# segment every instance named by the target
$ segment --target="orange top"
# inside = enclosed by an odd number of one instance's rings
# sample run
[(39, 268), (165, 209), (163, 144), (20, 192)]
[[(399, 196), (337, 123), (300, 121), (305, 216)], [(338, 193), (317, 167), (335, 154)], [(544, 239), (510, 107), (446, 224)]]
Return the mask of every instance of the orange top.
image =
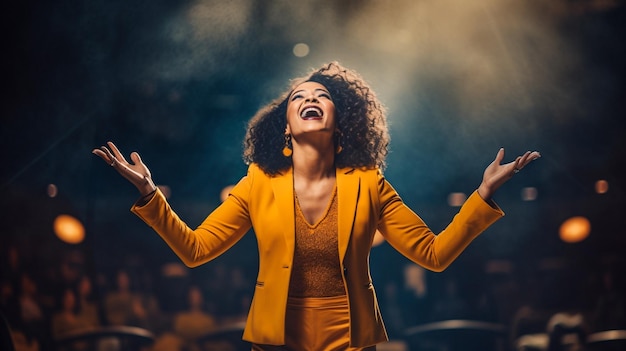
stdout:
[(324, 297), (345, 295), (345, 291), (339, 258), (338, 241), (338, 215), (336, 187), (330, 201), (323, 216), (313, 226), (305, 219), (296, 197), (295, 222), (295, 247), (292, 271), (289, 288), (289, 296), (302, 297)]

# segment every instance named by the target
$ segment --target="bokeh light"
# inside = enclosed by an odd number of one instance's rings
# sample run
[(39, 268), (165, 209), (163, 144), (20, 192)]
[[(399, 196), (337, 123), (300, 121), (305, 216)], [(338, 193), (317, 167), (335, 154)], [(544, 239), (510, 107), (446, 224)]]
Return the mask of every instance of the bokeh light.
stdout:
[(450, 193), (448, 196), (448, 205), (452, 207), (459, 207), (464, 203), (467, 198), (467, 195), (461, 192), (453, 192), (455, 193)]
[(47, 195), (51, 198), (52, 198), (56, 197), (58, 193), (58, 189), (56, 185), (51, 183), (47, 187)]
[(533, 201), (537, 199), (538, 193), (537, 189), (534, 187), (527, 187), (523, 188), (521, 193), (521, 197), (523, 201)]
[(559, 235), (561, 240), (568, 243), (574, 243), (579, 242), (584, 240), (588, 237), (590, 233), (591, 227), (590, 221), (586, 218), (581, 216), (576, 216), (568, 219), (561, 224), (559, 231)]
[(297, 57), (304, 57), (308, 55), (310, 51), (309, 47), (307, 44), (303, 43), (299, 43), (293, 46), (293, 54)]
[(223, 203), (228, 196), (231, 190), (233, 189), (234, 185), (229, 185), (225, 187), (224, 187), (221, 192), (220, 195), (220, 199)]
[(596, 193), (601, 194), (605, 194), (607, 191), (608, 193), (609, 186), (608, 182), (605, 180), (598, 180), (595, 184), (595, 189)]
[(58, 238), (67, 243), (72, 244), (76, 244), (80, 243), (84, 240), (85, 236), (85, 230), (83, 224), (79, 220), (74, 217), (66, 214), (62, 214), (57, 216), (53, 224), (53, 229)]

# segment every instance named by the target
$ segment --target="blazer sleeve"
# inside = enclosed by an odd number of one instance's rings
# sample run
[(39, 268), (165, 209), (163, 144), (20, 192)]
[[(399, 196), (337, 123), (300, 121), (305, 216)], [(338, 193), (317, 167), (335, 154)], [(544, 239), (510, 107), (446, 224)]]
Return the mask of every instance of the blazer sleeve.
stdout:
[(142, 206), (134, 205), (130, 210), (156, 231), (159, 235), (185, 264), (190, 267), (196, 267), (215, 258), (226, 251), (245, 235), (251, 227), (251, 222), (248, 209), (249, 197), (253, 181), (253, 175), (249, 168), (248, 172), (231, 191), (228, 197), (193, 231), (172, 209), (159, 189), (149, 202)]
[(438, 234), (433, 233), (426, 223), (406, 205), (388, 181), (378, 171), (378, 190), (380, 209), (378, 228), (390, 245), (409, 259), (425, 268), (435, 271), (442, 271), (450, 265), (475, 238), (492, 224), (504, 215), (503, 211), (492, 201), (493, 207), (483, 200), (476, 190), (471, 194), (446, 228)]

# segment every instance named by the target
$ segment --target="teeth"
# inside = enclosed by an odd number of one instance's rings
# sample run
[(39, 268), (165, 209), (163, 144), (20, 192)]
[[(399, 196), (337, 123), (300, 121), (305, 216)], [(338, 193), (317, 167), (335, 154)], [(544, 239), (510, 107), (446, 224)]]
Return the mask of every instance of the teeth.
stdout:
[(305, 109), (304, 109), (301, 114), (301, 117), (321, 117), (322, 114), (321, 109), (314, 107), (309, 107)]

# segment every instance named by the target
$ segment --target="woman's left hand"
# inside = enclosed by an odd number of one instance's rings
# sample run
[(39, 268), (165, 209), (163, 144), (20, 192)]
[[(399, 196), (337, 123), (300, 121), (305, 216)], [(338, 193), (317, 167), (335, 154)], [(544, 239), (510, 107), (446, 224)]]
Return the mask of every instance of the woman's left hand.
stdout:
[(504, 148), (501, 148), (498, 152), (494, 161), (485, 169), (482, 182), (479, 187), (478, 190), (479, 195), (485, 200), (490, 200), (497, 189), (503, 184), (510, 179), (532, 161), (542, 157), (538, 151), (528, 151), (522, 155), (517, 157), (514, 161), (505, 164), (501, 164), (504, 157)]

